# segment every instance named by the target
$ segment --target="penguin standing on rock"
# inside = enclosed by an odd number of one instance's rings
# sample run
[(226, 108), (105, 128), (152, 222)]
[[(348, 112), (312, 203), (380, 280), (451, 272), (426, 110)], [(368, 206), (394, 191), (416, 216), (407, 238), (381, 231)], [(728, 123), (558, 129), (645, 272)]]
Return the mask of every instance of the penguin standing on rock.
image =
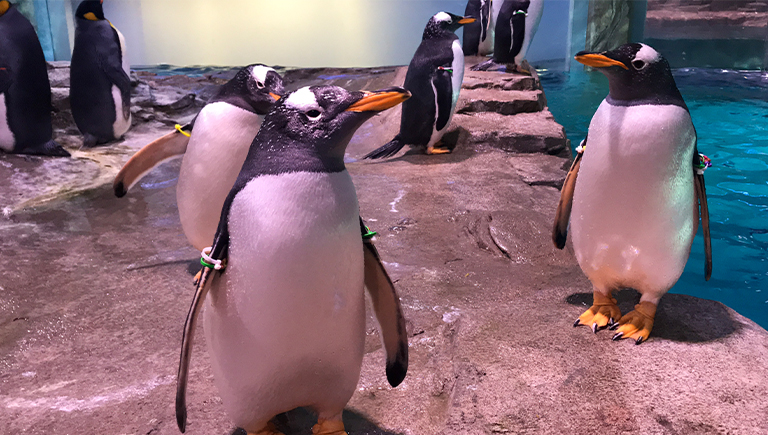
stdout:
[(145, 146), (128, 161), (118, 174), (113, 184), (115, 195), (121, 197), (145, 175), (155, 167), (169, 160), (183, 157), (177, 188), (177, 204), (183, 229), (190, 243), (198, 250), (202, 250), (214, 237), (224, 202), (235, 181), (246, 158), (249, 148), (261, 125), (264, 117), (284, 92), (283, 79), (274, 69), (260, 64), (254, 64), (240, 70), (232, 80), (225, 84), (200, 112), (193, 122), (166, 135)]
[[(594, 304), (577, 319), (574, 326), (587, 325), (594, 331), (605, 328), (618, 329), (613, 339), (632, 338), (638, 345), (649, 338), (660, 298), (674, 285), (683, 272), (701, 218), (706, 254), (705, 279), (710, 279), (712, 268), (709, 216), (703, 173), (709, 160), (698, 153), (696, 132), (688, 109), (676, 85), (668, 63), (657, 51), (647, 45), (634, 43), (601, 53), (579, 52), (575, 60), (600, 70), (609, 80), (609, 93), (592, 118), (587, 136), (566, 178), (557, 211), (553, 234), (553, 242), (560, 249), (564, 248), (570, 219), (573, 246), (578, 263), (593, 285)], [(642, 295), (634, 310), (622, 316), (611, 292), (632, 287)]]
[(83, 145), (89, 147), (119, 139), (128, 131), (131, 125), (130, 96), (131, 91), (130, 70), (127, 58), (124, 36), (104, 17), (102, 5), (103, 0), (86, 0), (81, 2), (76, 11), (76, 32), (70, 72), (70, 99), (73, 118), (78, 128), (84, 136)]
[(426, 147), (426, 154), (438, 154), (451, 152), (446, 148), (438, 148), (440, 140), (446, 131), (455, 110), (464, 76), (464, 56), (460, 42), (454, 32), (463, 25), (475, 22), (475, 18), (459, 16), (440, 11), (430, 19), (424, 31), (422, 41), (409, 65), (405, 80), (404, 86), (413, 96), (403, 104), (399, 134), (390, 142), (366, 155), (365, 159), (385, 158), (395, 154), (406, 145)]
[(465, 16), (472, 17), (478, 17), (476, 22), (465, 25), (463, 33), (463, 52), (465, 56), (482, 55), (487, 55), (493, 50), (494, 30), (492, 4), (492, 0), (469, 0), (465, 10)]
[(523, 61), (540, 21), (543, 10), (543, 0), (504, 0), (495, 20), (495, 33), (493, 57), (486, 61), (470, 68), (475, 71), (487, 71), (496, 70), (510, 72), (518, 72), (529, 73), (527, 65), (523, 66)]
[(69, 156), (71, 155), (52, 139), (51, 102), (51, 92), (46, 63), (43, 51), (32, 24), (8, 0), (0, 0), (0, 150), (11, 153), (57, 156)]
[[(373, 92), (348, 92), (336, 86), (304, 87), (279, 100), (267, 116), (250, 149), (242, 170), (224, 205), (213, 246), (204, 250), (201, 275), (186, 323), (181, 352), (176, 403), (177, 422), (182, 433), (186, 426), (186, 386), (192, 338), (198, 313), (205, 300), (205, 330), (216, 383), (229, 416), (251, 435), (275, 435), (280, 434), (270, 422), (276, 415), (303, 406), (316, 411), (319, 420), (311, 432), (316, 435), (346, 435), (341, 415), (358, 382), (364, 350), (365, 332), (364, 285), (370, 293), (387, 356), (387, 378), (396, 387), (407, 374), (408, 348), (405, 324), (397, 295), (360, 218), (355, 188), (344, 162), (345, 150), (354, 132), (373, 115), (396, 105), (410, 96), (402, 87)], [(209, 281), (211, 290), (206, 300)]]

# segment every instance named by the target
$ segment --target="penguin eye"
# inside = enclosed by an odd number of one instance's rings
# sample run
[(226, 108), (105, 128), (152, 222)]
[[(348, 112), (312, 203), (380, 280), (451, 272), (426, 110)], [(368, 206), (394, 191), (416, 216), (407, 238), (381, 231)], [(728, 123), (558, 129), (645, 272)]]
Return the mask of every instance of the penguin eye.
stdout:
[(635, 60), (632, 63), (632, 65), (636, 70), (640, 70), (644, 68), (646, 65), (646, 63), (644, 61), (640, 60)]
[(314, 121), (315, 121), (319, 120), (322, 114), (320, 110), (315, 109), (311, 109), (313, 110), (310, 110), (305, 113), (309, 120)]
[(265, 84), (259, 81), (256, 81), (256, 85), (258, 89), (263, 89), (265, 86)]

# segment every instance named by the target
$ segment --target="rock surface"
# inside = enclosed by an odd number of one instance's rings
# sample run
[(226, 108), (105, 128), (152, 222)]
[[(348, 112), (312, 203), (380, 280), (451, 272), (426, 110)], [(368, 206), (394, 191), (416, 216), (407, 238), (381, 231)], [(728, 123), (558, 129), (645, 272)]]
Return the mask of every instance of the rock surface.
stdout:
[[(355, 160), (392, 138), (398, 129), (399, 111), (394, 109), (367, 122), (349, 144), (347, 159), (360, 198), (361, 214), (379, 234), (377, 245), (401, 296), (410, 339), (410, 369), (402, 386), (390, 389), (384, 373), (384, 357), (372, 317), (368, 315), (366, 351), (360, 382), (344, 416), (350, 435), (525, 434), (768, 434), (768, 332), (717, 302), (671, 294), (662, 298), (651, 340), (640, 346), (610, 340), (610, 333), (570, 327), (574, 319), (591, 303), (590, 286), (569, 250), (555, 250), (550, 239), (551, 223), (569, 158), (566, 138), (547, 111), (510, 115), (476, 113), (455, 115), (452, 136), (456, 142), (453, 154), (426, 156), (413, 149), (386, 161), (368, 162)], [(180, 333), (193, 291), (191, 281), (198, 254), (188, 247), (176, 213), (174, 188), (179, 162), (160, 167), (123, 199), (114, 198), (109, 183), (120, 165), (141, 145), (167, 131), (174, 117), (193, 112), (201, 95), (226, 77), (156, 78), (139, 74), (135, 112), (144, 113), (123, 143), (76, 153), (73, 160), (0, 155), (0, 178), (10, 181), (0, 194), (7, 217), (0, 221), (0, 248), (9, 263), (0, 280), (0, 432), (38, 434), (83, 433), (176, 434), (173, 405)], [(187, 434), (230, 434), (234, 432), (214, 388), (207, 350), (199, 338), (192, 361)], [(376, 89), (402, 83), (404, 69), (386, 68), (375, 70), (301, 70), (285, 72), (290, 90), (307, 83), (334, 83), (353, 89)], [(286, 435), (309, 435), (313, 416), (299, 409), (276, 420)], [(638, 299), (633, 291), (618, 294), (620, 308), (626, 313)], [(509, 76), (498, 73), (495, 88), (503, 89)], [(542, 138), (536, 146), (517, 146), (527, 138)], [(467, 72), (468, 87), (479, 80)]]

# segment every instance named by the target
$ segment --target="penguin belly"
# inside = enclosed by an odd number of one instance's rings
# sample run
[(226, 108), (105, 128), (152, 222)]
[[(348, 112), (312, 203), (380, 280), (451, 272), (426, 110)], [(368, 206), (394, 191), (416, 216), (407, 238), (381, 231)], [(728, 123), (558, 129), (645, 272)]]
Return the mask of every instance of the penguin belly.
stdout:
[[(488, 8), (488, 25), (485, 34), (485, 39), (481, 39), (478, 48), (478, 55), (483, 56), (490, 54), (493, 50), (494, 41), (495, 25), (492, 8), (492, 6)], [(481, 5), (481, 12), (486, 8)], [(490, 1), (492, 0), (485, 0)]]
[(430, 83), (432, 87), (435, 98), (435, 118), (433, 122), (433, 130), (427, 146), (433, 146), (439, 142), (447, 130), (452, 120), (459, 97), (461, 87), (463, 82), (464, 70), (464, 56), (462, 46), (458, 39), (454, 39), (451, 48), (453, 52), (452, 71), (452, 95), (450, 115), (448, 121), (442, 130), (437, 130), (437, 121), (439, 114), (438, 105), (437, 90), (433, 82)]
[(576, 257), (583, 271), (596, 287), (604, 292), (626, 287), (660, 297), (672, 287), (682, 274), (698, 224), (694, 194), (692, 161), (696, 137), (689, 113), (681, 107), (670, 105), (615, 106), (603, 101), (591, 121), (587, 144), (576, 183), (571, 217), (572, 239)]
[(520, 52), (515, 57), (515, 64), (520, 65), (525, 57), (539, 25), (543, 13), (544, 1), (542, 0), (531, 0), (528, 10), (528, 14), (525, 20), (525, 37)]
[(7, 117), (8, 111), (6, 105), (6, 100), (5, 95), (0, 93), (0, 149), (1, 149), (7, 152), (13, 152), (15, 144), (15, 138), (10, 128)]
[(183, 230), (188, 240), (198, 251), (212, 244), (219, 222), (225, 200), (233, 186), (247, 156), (249, 148), (261, 125), (262, 117), (253, 113), (224, 102), (216, 102), (207, 105), (202, 109), (195, 123), (194, 129), (183, 158), (177, 186), (177, 204)]
[(230, 209), (229, 226), (230, 241), (227, 271), (213, 282), (206, 302), (205, 329), (215, 380), (227, 412), (238, 426), (250, 431), (258, 430), (275, 415), (302, 406), (310, 407), (326, 418), (340, 413), (352, 395), (358, 382), (364, 349), (365, 327), (363, 250), (358, 217), (358, 205), (352, 179), (346, 171), (334, 174), (301, 172), (259, 176), (249, 182), (236, 196)]

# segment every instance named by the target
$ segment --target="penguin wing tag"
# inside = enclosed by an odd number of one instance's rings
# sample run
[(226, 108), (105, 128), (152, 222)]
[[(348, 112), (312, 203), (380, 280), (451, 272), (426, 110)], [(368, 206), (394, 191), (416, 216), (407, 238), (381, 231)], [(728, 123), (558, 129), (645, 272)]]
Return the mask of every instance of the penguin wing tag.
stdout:
[(11, 74), (10, 68), (6, 67), (0, 67), (0, 94), (7, 92), (10, 87), (12, 83)]
[(441, 132), (447, 125), (451, 116), (453, 99), (452, 76), (453, 71), (450, 68), (440, 67), (436, 72), (433, 83), (436, 94), (436, 99), (437, 103), (435, 129)]
[(552, 238), (555, 246), (559, 249), (563, 249), (566, 243), (568, 226), (571, 212), (575, 186), (585, 143), (586, 143), (586, 138), (580, 147), (581, 151), (578, 152), (565, 179), (561, 192), (561, 197), (557, 209), (553, 229)]
[[(174, 159), (182, 157), (186, 151), (190, 138), (180, 132), (176, 130), (163, 136), (148, 144), (141, 149), (125, 164), (116, 177), (113, 183), (114, 194), (118, 197), (122, 197), (126, 195), (129, 190), (147, 174), (161, 164)], [(187, 130), (183, 126), (182, 130)]]
[(702, 173), (694, 172), (694, 184), (697, 203), (698, 204), (699, 214), (702, 224), (703, 234), (705, 249), (705, 280), (709, 280), (711, 278), (712, 270), (712, 252), (710, 230), (710, 223), (704, 176)]
[[(388, 382), (394, 387), (398, 386), (406, 376), (408, 365), (408, 342), (405, 321), (396, 290), (382, 263), (377, 250), (370, 237), (363, 238), (364, 253), (364, 267), (365, 275), (364, 282), (370, 296), (387, 356), (387, 363), (386, 370)], [(370, 233), (361, 220), (361, 228), (364, 235)]]

